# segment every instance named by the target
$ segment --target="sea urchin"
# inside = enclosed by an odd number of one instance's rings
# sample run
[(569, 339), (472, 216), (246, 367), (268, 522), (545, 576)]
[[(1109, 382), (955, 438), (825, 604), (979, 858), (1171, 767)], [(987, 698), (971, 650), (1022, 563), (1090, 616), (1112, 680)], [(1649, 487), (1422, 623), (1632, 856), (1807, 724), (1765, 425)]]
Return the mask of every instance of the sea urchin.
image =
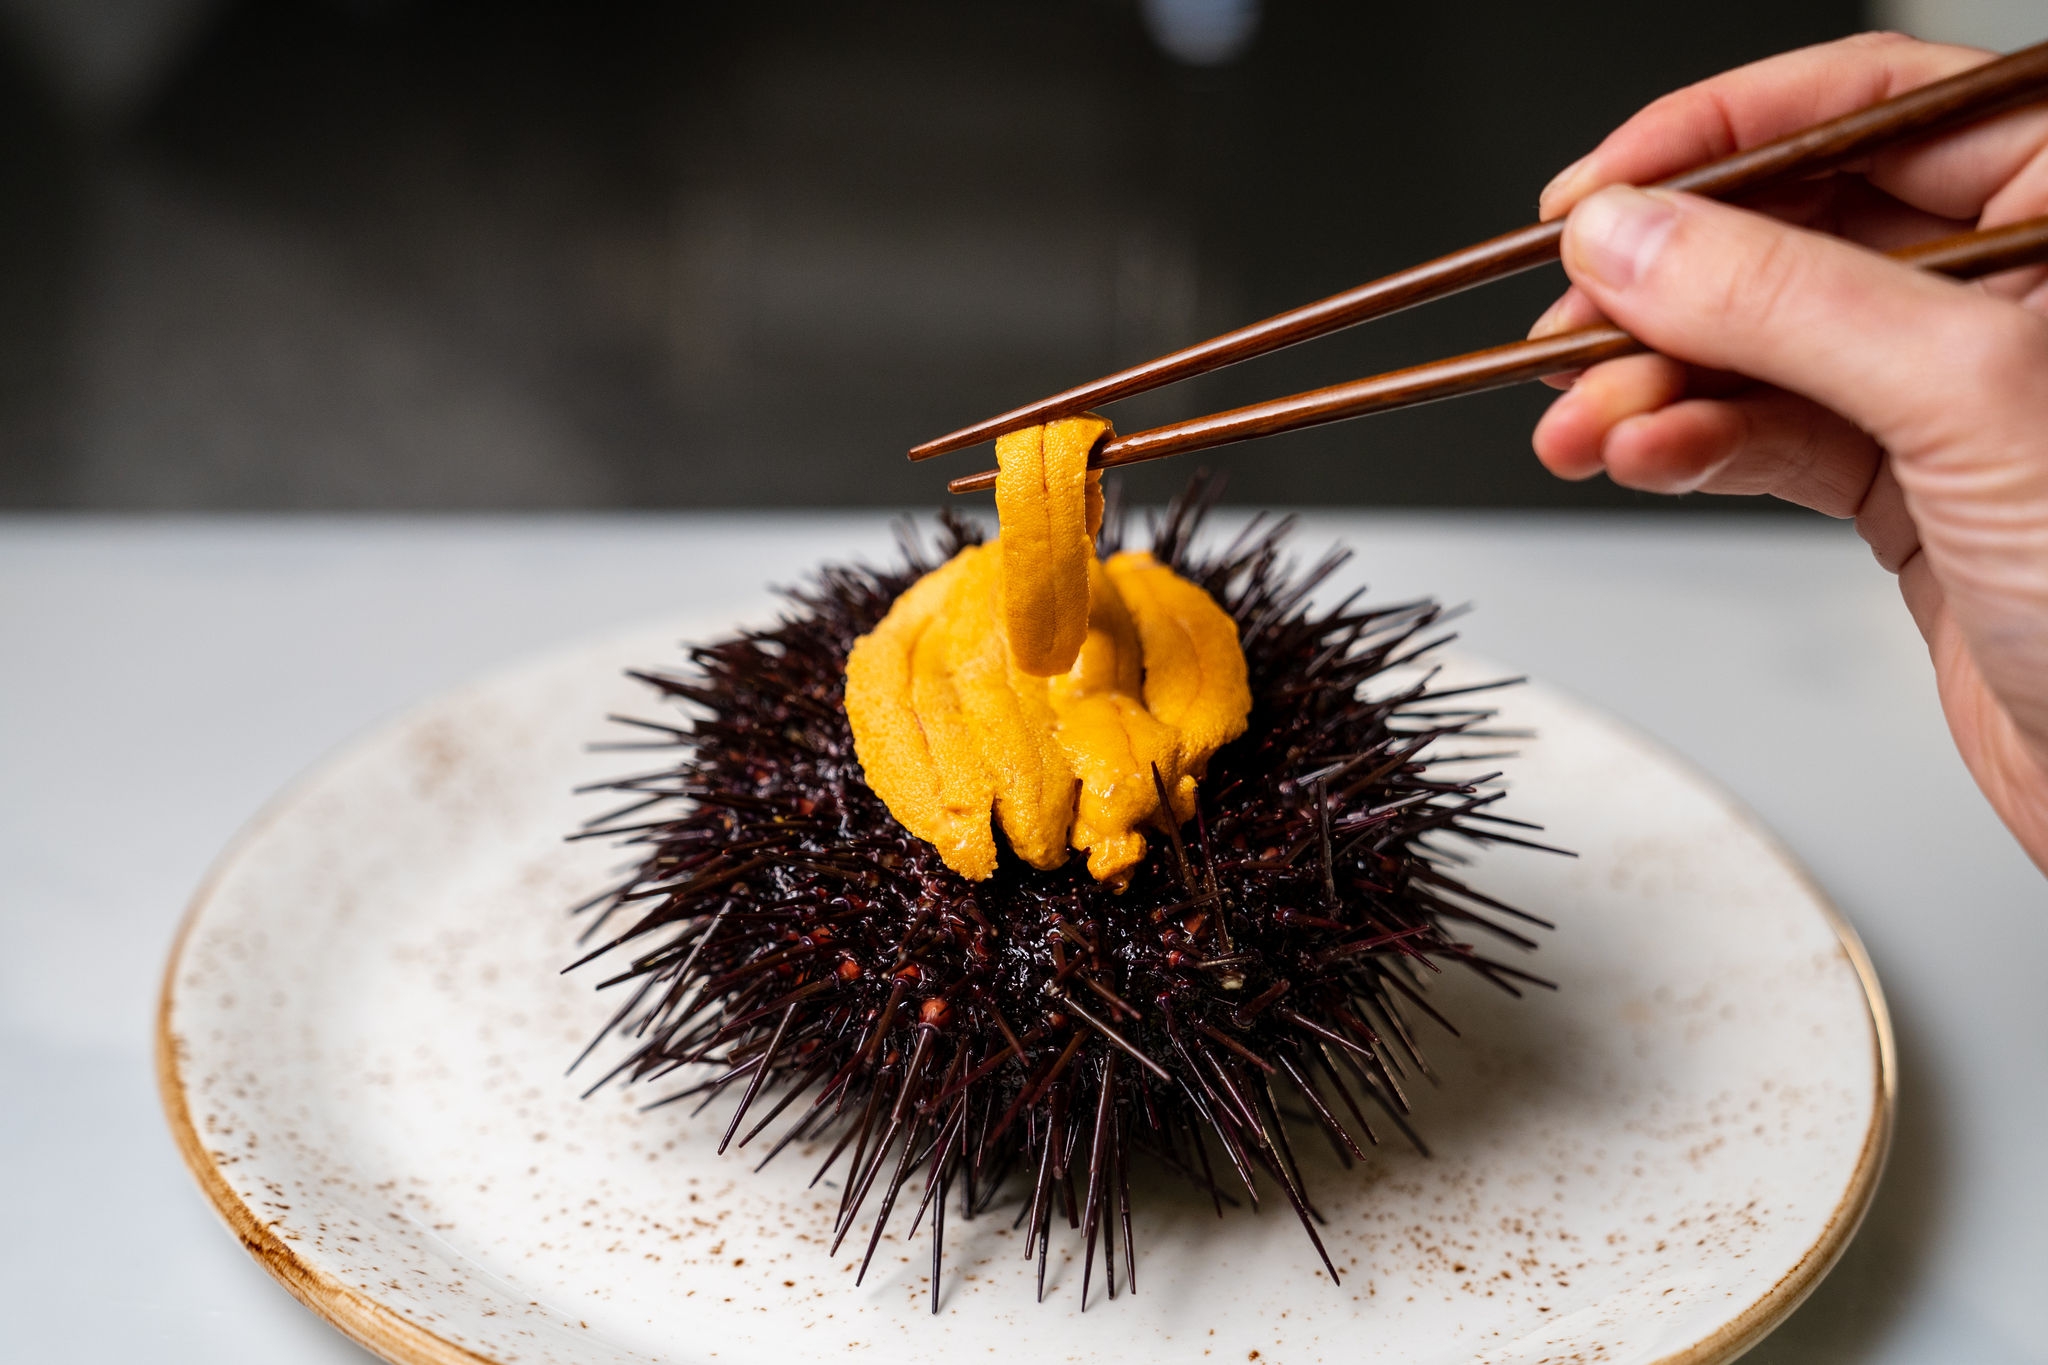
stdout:
[[(672, 721), (625, 720), (645, 739), (614, 747), (680, 750), (676, 763), (603, 785), (629, 801), (573, 837), (622, 840), (644, 856), (627, 879), (578, 908), (596, 913), (585, 940), (613, 931), (574, 966), (614, 953), (624, 959), (603, 986), (628, 993), (597, 1040), (624, 1039), (629, 1052), (603, 1080), (656, 1081), (690, 1067), (713, 1069), (654, 1104), (741, 1091), (718, 1149), (746, 1145), (792, 1110), (762, 1163), (800, 1139), (831, 1143), (818, 1176), (841, 1169), (833, 1250), (877, 1199), (861, 1275), (906, 1190), (918, 1197), (910, 1231), (931, 1216), (933, 1309), (937, 1309), (947, 1203), (957, 1184), (963, 1216), (984, 1212), (1014, 1173), (1028, 1189), (1019, 1214), (1042, 1286), (1055, 1213), (1084, 1238), (1083, 1306), (1098, 1244), (1113, 1298), (1119, 1241), (1126, 1285), (1135, 1288), (1129, 1160), (1137, 1152), (1194, 1180), (1221, 1209), (1238, 1183), (1256, 1205), (1263, 1179), (1278, 1186), (1334, 1278), (1290, 1144), (1289, 1127), (1318, 1129), (1347, 1166), (1377, 1140), (1369, 1108), (1417, 1146), (1403, 1083), (1432, 1075), (1414, 1036), (1421, 1017), (1456, 1033), (1426, 998), (1423, 974), (1455, 962), (1508, 990), (1540, 979), (1480, 953), (1460, 936), (1472, 928), (1524, 949), (1535, 945), (1501, 919), (1539, 922), (1464, 885), (1439, 836), (1521, 844), (1528, 826), (1492, 813), (1493, 777), (1433, 777), (1438, 741), (1482, 736), (1490, 713), (1449, 699), (1482, 689), (1432, 690), (1429, 670), (1405, 668), (1445, 641), (1437, 603), (1313, 608), (1308, 599), (1346, 557), (1335, 551), (1303, 572), (1282, 557), (1289, 524), (1256, 521), (1227, 548), (1209, 552), (1193, 543), (1214, 492), (1199, 479), (1150, 529), (1153, 555), (1209, 592), (1238, 624), (1254, 701), (1246, 734), (1214, 755), (1190, 825), (1157, 840), (1123, 892), (1092, 879), (1079, 862), (1040, 872), (1005, 851), (993, 878), (968, 882), (902, 828), (863, 780), (841, 697), (848, 649), (932, 563), (909, 532), (902, 569), (824, 568), (775, 626), (691, 649), (688, 671), (634, 674), (685, 711)], [(979, 539), (972, 525), (945, 518), (940, 555)], [(1112, 515), (1103, 537), (1115, 549), (1126, 519)]]

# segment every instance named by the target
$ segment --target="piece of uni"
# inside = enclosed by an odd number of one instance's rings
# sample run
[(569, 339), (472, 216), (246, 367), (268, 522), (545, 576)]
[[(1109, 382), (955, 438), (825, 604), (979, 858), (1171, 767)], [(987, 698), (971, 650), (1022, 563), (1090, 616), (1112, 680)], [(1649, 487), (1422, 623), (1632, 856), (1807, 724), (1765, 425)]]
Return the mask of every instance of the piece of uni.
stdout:
[(1244, 732), (1251, 699), (1236, 623), (1203, 590), (1141, 551), (1099, 561), (1092, 547), (1101, 519), (1099, 485), (1085, 458), (1107, 423), (1078, 417), (1001, 438), (1008, 490), (998, 483), (1001, 539), (963, 550), (903, 592), (877, 627), (857, 641), (848, 657), (845, 698), (856, 751), (869, 785), (910, 833), (932, 844), (952, 870), (977, 881), (993, 875), (997, 861), (994, 827), (1023, 861), (1044, 871), (1063, 865), (1070, 847), (1085, 853), (1092, 877), (1121, 886), (1146, 854), (1145, 824), (1181, 823), (1193, 814), (1196, 784), (1216, 749)]
[(1104, 568), (1134, 620), (1144, 664), (1143, 699), (1147, 710), (1160, 721), (1180, 732), (1180, 768), (1199, 777), (1209, 755), (1244, 732), (1250, 701), (1247, 667), (1235, 623), (1204, 590), (1157, 562), (1148, 551), (1129, 551), (1110, 558)]
[[(961, 734), (947, 734), (947, 717), (936, 686), (917, 687), (917, 652), (940, 618), (955, 582), (965, 573), (964, 554), (923, 577), (900, 595), (876, 630), (858, 639), (848, 654), (846, 673), (847, 716), (869, 785), (908, 831), (937, 848), (948, 867), (976, 881), (992, 874), (996, 857), (987, 799), (976, 799), (985, 785), (985, 774), (948, 772), (944, 764), (962, 759)], [(934, 714), (920, 714), (920, 702), (934, 707)]]
[(1048, 677), (1065, 672), (1072, 664), (1086, 631), (1088, 611), (1088, 567), (1095, 559), (1093, 544), (1102, 516), (1100, 472), (1087, 469), (1087, 456), (1110, 423), (1096, 417), (1075, 417), (1007, 434), (996, 440), (998, 475), (995, 491), (1001, 535), (1002, 617), (1013, 660), (1027, 674)]
[(1160, 786), (1176, 793), (1180, 785), (1178, 734), (1151, 714), (1142, 699), (1144, 667), (1137, 626), (1100, 561), (1090, 563), (1091, 600), (1087, 636), (1069, 673), (1049, 681), (1048, 690), (1062, 748), (1081, 781), (1071, 839), (1073, 846), (1088, 853), (1090, 874), (1105, 882), (1120, 879), (1142, 859), (1148, 844), (1136, 828), (1158, 812)]
[(1069, 828), (1073, 820), (1075, 773), (1055, 733), (1055, 717), (1047, 696), (1047, 680), (1024, 673), (1014, 665), (997, 616), (1002, 561), (995, 545), (963, 549), (953, 562), (963, 565), (939, 629), (946, 641), (953, 683), (963, 713), (980, 738), (980, 760), (992, 779), (996, 818), (1012, 849), (1026, 862), (1045, 871), (1060, 866), (1067, 857)]

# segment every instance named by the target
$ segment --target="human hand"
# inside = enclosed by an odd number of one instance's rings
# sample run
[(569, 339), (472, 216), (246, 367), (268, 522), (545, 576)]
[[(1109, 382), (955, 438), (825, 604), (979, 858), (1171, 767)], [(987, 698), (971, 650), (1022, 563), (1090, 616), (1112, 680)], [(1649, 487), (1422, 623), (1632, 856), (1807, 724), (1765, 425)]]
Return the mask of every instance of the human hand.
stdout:
[(1562, 255), (1574, 287), (1534, 327), (1536, 336), (1611, 319), (1659, 352), (1601, 364), (1581, 374), (1538, 424), (1533, 441), (1543, 464), (1567, 479), (1606, 471), (1618, 484), (1651, 491), (1771, 494), (1855, 522), (1881, 564), (1898, 574), (1904, 599), (1929, 647), (1950, 732), (1978, 785), (2039, 867), (2048, 873), (2048, 316), (2048, 270), (2034, 268), (1968, 286), (1918, 272), (1851, 243), (1880, 249), (2048, 213), (2048, 109), (2028, 109), (1930, 142), (1890, 152), (1739, 209), (1688, 196), (1627, 189), (1955, 73), (1989, 54), (1886, 35), (1869, 35), (1766, 59), (1652, 103), (1545, 189), (1544, 217), (1570, 213)]

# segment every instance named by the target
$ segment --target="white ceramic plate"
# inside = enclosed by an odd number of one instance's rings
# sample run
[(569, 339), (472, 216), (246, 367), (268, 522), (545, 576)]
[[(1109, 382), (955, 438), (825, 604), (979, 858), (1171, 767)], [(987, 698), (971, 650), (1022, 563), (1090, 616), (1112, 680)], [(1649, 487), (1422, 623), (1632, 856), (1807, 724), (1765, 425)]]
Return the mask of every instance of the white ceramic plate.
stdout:
[(887, 1242), (864, 1288), (822, 1242), (834, 1190), (804, 1188), (816, 1162), (793, 1150), (756, 1175), (751, 1157), (712, 1154), (722, 1113), (639, 1112), (640, 1093), (582, 1099), (562, 1070), (606, 1016), (590, 975), (557, 976), (573, 947), (564, 908), (595, 888), (617, 852), (559, 841), (590, 809), (569, 788), (620, 771), (619, 756), (586, 754), (606, 712), (655, 709), (623, 667), (673, 661), (675, 641), (724, 630), (668, 628), (566, 652), (443, 697), (352, 746), (282, 796), (230, 849), (196, 899), (167, 973), (159, 1032), (160, 1084), (183, 1155), (224, 1217), (267, 1268), (346, 1333), (393, 1360), (772, 1362), (866, 1356), (896, 1364), (979, 1360), (1454, 1361), (1719, 1361), (1738, 1355), (1799, 1303), (1849, 1240), (1875, 1185), (1890, 1127), (1893, 1061), (1882, 1002), (1861, 947), (1788, 855), (1722, 792), (1636, 734), (1540, 685), (1502, 695), (1506, 721), (1541, 733), (1513, 767), (1512, 813), (1544, 823), (1578, 860), (1507, 850), (1487, 855), (1476, 879), (1487, 891), (1558, 921), (1534, 964), (1562, 986), (1520, 1001), (1452, 972), (1437, 997), (1465, 1037), (1432, 1041), (1443, 1084), (1417, 1104), (1433, 1160), (1385, 1146), (1365, 1172), (1311, 1171), (1343, 1283), (1333, 1287), (1285, 1206), (1215, 1218), (1205, 1202), (1168, 1180), (1140, 1191), (1138, 1292), (1077, 1311), (1075, 1237), (1056, 1242), (1052, 1287), (1040, 1305), (1008, 1216), (950, 1222), (943, 1311), (929, 1315), (926, 1243)]

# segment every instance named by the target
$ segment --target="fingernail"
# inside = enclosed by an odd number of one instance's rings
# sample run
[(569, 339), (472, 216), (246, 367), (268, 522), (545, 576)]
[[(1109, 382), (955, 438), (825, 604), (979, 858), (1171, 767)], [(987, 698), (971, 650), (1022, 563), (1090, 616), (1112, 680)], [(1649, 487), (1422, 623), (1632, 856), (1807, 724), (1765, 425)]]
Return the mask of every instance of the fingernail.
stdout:
[(1677, 222), (1679, 212), (1668, 197), (1624, 186), (1610, 186), (1589, 197), (1574, 209), (1564, 237), (1563, 250), (1566, 267), (1575, 277), (1582, 274), (1611, 289), (1627, 290), (1650, 269)]
[(1552, 178), (1539, 193), (1539, 210), (1546, 208), (1554, 198), (1568, 189), (1581, 174), (1591, 157), (1589, 153), (1571, 163)]
[(1528, 339), (1541, 339), (1561, 329), (1563, 317), (1570, 297), (1569, 293), (1554, 301), (1534, 322), (1527, 333)]

